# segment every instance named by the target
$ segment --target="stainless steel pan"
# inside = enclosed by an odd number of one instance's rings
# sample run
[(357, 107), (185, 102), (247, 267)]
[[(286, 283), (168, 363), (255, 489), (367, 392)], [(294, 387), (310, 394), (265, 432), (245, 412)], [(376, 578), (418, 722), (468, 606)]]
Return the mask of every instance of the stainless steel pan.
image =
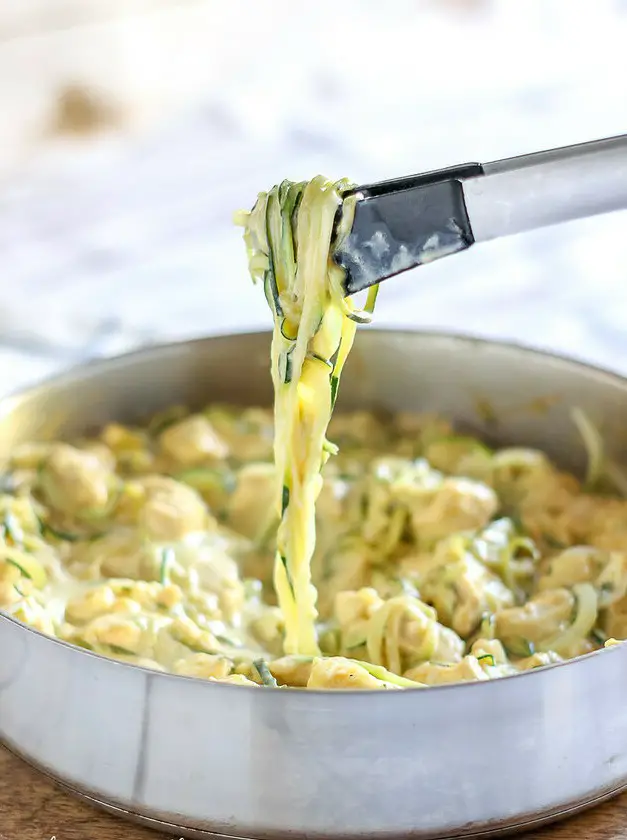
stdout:
[[(91, 800), (180, 836), (197, 837), (218, 833), (242, 837), (445, 837), (468, 836), (530, 826), (593, 804), (627, 786), (627, 645), (614, 647), (571, 662), (491, 682), (390, 693), (332, 693), (249, 689), (152, 672), (103, 658), (46, 637), (9, 618), (0, 616), (0, 739), (30, 761)], [(569, 418), (570, 406), (579, 405), (600, 427), (616, 453), (627, 408), (627, 380), (578, 363), (518, 347), (453, 336), (361, 330), (344, 378), (341, 405), (438, 410), (494, 440), (542, 447), (566, 466), (581, 469), (584, 455)], [(110, 419), (133, 420), (174, 402), (200, 403), (214, 399), (253, 403), (270, 402), (267, 334), (215, 338), (152, 349), (83, 368), (0, 403), (0, 457), (21, 440), (83, 432)]]

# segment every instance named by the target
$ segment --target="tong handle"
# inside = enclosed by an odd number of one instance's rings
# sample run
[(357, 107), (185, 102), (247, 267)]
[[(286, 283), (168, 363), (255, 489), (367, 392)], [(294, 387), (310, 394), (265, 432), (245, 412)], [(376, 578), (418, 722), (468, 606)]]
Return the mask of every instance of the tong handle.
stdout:
[(474, 240), (483, 241), (572, 220), (627, 208), (627, 134), (610, 138), (496, 161), (482, 165), (483, 173), (461, 179), (465, 204)]

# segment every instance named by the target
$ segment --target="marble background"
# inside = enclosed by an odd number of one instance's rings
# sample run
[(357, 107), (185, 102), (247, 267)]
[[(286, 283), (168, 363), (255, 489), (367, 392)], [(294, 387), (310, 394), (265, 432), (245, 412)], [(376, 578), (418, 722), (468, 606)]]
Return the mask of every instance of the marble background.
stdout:
[[(162, 340), (269, 325), (264, 296), (249, 284), (240, 233), (231, 226), (231, 211), (251, 204), (257, 192), (285, 177), (302, 180), (319, 172), (364, 182), (471, 160), (483, 161), (627, 131), (627, 2), (621, 0), (348, 0), (331, 2), (169, 0), (119, 3), (96, 0), (27, 0), (0, 10), (0, 299), (0, 387), (6, 391), (87, 358)], [(397, 278), (383, 286), (376, 316), (380, 324), (452, 329), (521, 340), (627, 371), (627, 212), (484, 245)], [(96, 117), (79, 131), (67, 130), (58, 98), (70, 90), (88, 91)]]

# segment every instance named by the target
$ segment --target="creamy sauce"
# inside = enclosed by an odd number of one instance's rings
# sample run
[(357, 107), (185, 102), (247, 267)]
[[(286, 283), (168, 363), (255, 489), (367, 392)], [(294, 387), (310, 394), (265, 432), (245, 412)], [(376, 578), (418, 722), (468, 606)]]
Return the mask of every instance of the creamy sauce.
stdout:
[(112, 658), (178, 674), (251, 685), (272, 681), (292, 687), (392, 689), (495, 678), (582, 654), (627, 636), (627, 501), (585, 490), (574, 477), (560, 471), (540, 452), (517, 448), (492, 451), (478, 441), (459, 435), (441, 418), (403, 414), (385, 419), (366, 411), (332, 417), (327, 435), (340, 449), (323, 467), (324, 482), (316, 506), (317, 538), (310, 577), (318, 592), (315, 637), (320, 656), (285, 652), (285, 616), (272, 597), (276, 526), (276, 472), (272, 462), (272, 411), (211, 406), (201, 413), (171, 412), (168, 426), (158, 417), (146, 428), (106, 427), (95, 439), (19, 446), (14, 452), (0, 492), (0, 609), (42, 631)]

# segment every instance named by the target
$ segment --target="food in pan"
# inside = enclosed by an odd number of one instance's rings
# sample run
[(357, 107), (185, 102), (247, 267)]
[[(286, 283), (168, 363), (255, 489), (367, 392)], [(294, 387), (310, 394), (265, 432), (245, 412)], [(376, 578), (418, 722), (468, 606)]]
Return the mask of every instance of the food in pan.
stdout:
[(236, 683), (321, 688), (394, 688), (496, 678), (582, 654), (627, 635), (627, 500), (590, 489), (556, 467), (540, 451), (512, 448), (493, 451), (477, 440), (457, 434), (445, 420), (430, 416), (357, 412), (333, 417), (327, 435), (340, 450), (322, 469), (324, 480), (316, 508), (317, 540), (312, 559), (312, 579), (318, 592), (315, 637), (320, 654), (285, 654), (285, 618), (274, 597), (272, 570), (278, 521), (271, 410), (213, 405), (196, 414), (173, 408), (143, 428), (108, 425), (94, 438), (17, 446), (7, 466), (0, 495), (0, 609), (43, 632), (113, 658), (179, 674)]
[(499, 678), (583, 654), (627, 636), (627, 501), (607, 489), (622, 484), (621, 475), (604, 459), (601, 439), (580, 411), (573, 414), (590, 456), (585, 482), (561, 471), (540, 451), (518, 448), (491, 449), (436, 416), (371, 411), (331, 414), (357, 322), (368, 320), (377, 291), (370, 292), (363, 311), (342, 296), (342, 275), (332, 259), (333, 246), (349, 226), (351, 208), (340, 201), (343, 185), (318, 179), (304, 184), (285, 183), (260, 197), (252, 213), (242, 215), (253, 277), (262, 281), (274, 318), (271, 370), (275, 389), (275, 410), (214, 404), (196, 413), (176, 406), (137, 428), (110, 423), (94, 438), (20, 445), (11, 454), (0, 485), (0, 610), (45, 633), (114, 659), (176, 674), (244, 685), (320, 689), (401, 689)]

